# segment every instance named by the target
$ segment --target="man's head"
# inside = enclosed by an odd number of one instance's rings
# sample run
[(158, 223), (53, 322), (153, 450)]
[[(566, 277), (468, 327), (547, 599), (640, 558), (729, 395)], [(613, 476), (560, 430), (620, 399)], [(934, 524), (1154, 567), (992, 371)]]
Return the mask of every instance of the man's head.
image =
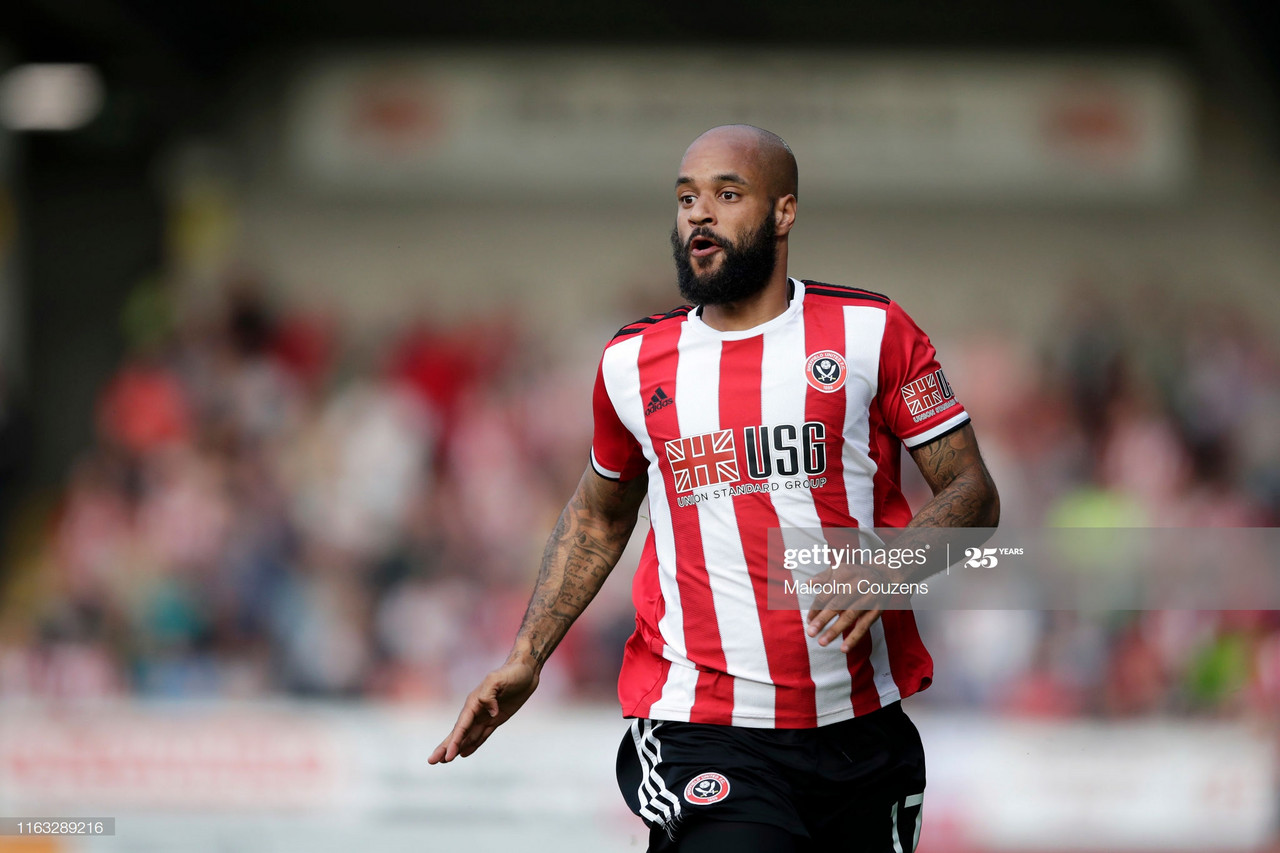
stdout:
[(684, 153), (675, 187), (679, 213), (671, 237), (681, 294), (691, 302), (710, 305), (733, 303), (754, 295), (764, 289), (782, 260), (785, 273), (786, 241), (795, 218), (798, 173), (795, 158), (784, 140), (771, 132), (748, 125), (727, 125), (711, 129), (697, 138)]

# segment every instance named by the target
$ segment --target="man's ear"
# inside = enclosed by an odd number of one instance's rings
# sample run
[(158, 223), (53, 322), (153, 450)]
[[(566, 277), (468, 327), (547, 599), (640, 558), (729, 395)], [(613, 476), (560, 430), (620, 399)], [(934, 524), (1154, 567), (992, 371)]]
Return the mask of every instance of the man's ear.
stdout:
[(777, 199), (774, 206), (775, 230), (777, 235), (782, 236), (787, 234), (794, 224), (797, 212), (797, 201), (795, 195), (789, 194)]

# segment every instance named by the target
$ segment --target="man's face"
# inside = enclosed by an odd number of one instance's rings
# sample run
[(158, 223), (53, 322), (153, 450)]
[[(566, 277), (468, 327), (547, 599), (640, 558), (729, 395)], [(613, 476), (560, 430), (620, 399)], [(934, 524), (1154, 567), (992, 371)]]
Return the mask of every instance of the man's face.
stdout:
[[(672, 228), (671, 241), (681, 296), (693, 304), (712, 305), (734, 303), (760, 292), (768, 282), (777, 262), (776, 230), (773, 217), (770, 213), (765, 216), (756, 230), (732, 241), (707, 228), (696, 228), (687, 242), (681, 242), (677, 227)], [(714, 263), (697, 263), (714, 256)]]
[(736, 302), (762, 291), (773, 272), (777, 261), (776, 225), (770, 189), (759, 169), (752, 145), (726, 135), (701, 139), (690, 148), (682, 162), (676, 189), (678, 212), (671, 239), (680, 289), (684, 298), (696, 304), (712, 305)]

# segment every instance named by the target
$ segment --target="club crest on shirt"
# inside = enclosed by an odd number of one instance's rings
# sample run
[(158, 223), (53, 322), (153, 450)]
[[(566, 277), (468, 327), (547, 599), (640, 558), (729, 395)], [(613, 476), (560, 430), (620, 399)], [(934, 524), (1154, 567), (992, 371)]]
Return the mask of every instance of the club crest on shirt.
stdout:
[(811, 354), (806, 364), (806, 378), (811, 387), (825, 393), (831, 393), (839, 390), (844, 386), (847, 374), (846, 363), (840, 354), (832, 350), (824, 350)]
[(686, 787), (684, 793), (685, 800), (693, 805), (708, 805), (722, 800), (729, 794), (730, 784), (726, 777), (718, 773), (708, 772), (697, 776), (690, 781)]

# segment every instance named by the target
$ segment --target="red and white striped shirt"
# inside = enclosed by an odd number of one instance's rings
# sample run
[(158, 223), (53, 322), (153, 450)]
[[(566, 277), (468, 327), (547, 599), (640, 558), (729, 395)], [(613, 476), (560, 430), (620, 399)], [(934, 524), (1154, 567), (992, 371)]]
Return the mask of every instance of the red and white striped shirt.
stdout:
[[(767, 530), (904, 526), (913, 515), (900, 490), (900, 442), (914, 448), (963, 425), (969, 418), (950, 390), (928, 338), (895, 302), (873, 292), (793, 279), (794, 297), (784, 313), (753, 329), (723, 332), (711, 328), (688, 306), (625, 326), (604, 350), (595, 386), (592, 464), (601, 476), (626, 480), (647, 470), (651, 528), (632, 587), (637, 627), (627, 644), (618, 688), (625, 716), (755, 727), (802, 728), (826, 725), (864, 714), (925, 688), (931, 681), (932, 663), (910, 610), (887, 611), (847, 656), (835, 642), (823, 648), (803, 631), (805, 611), (767, 608)], [(776, 491), (757, 486), (779, 482)]]

